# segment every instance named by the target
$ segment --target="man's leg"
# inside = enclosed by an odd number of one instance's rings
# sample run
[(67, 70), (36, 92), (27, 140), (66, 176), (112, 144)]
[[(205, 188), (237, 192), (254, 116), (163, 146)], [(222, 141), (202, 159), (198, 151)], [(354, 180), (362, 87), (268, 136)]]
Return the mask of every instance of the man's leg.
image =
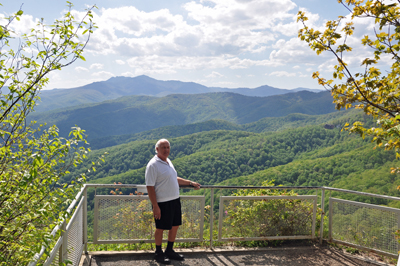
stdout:
[(171, 226), (173, 227), (169, 230), (168, 237), (168, 242), (167, 247), (165, 251), (165, 253), (167, 256), (169, 258), (173, 260), (180, 260), (178, 261), (184, 260), (184, 256), (175, 252), (173, 249), (174, 242), (176, 237), (179, 226)]
[(155, 236), (156, 252), (155, 251), (156, 257), (156, 261), (163, 264), (170, 264), (170, 260), (164, 255), (161, 245), (162, 245), (163, 231), (165, 230), (161, 229), (156, 229), (154, 236)]
[(173, 229), (169, 230), (168, 237), (168, 241), (171, 242), (175, 242), (175, 240), (179, 226), (172, 226), (172, 228)]
[(155, 232), (155, 242), (156, 246), (160, 246), (162, 245), (163, 231), (165, 230), (161, 229), (156, 229)]

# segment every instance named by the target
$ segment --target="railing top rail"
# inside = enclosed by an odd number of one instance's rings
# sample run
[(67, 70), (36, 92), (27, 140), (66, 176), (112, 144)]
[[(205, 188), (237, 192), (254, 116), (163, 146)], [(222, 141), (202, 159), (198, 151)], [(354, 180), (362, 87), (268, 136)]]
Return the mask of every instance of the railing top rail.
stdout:
[(366, 207), (366, 208), (377, 209), (385, 211), (397, 212), (396, 213), (400, 214), (400, 209), (396, 208), (383, 206), (379, 205), (353, 201), (335, 198), (330, 198), (330, 201), (335, 202), (347, 204), (355, 206)]
[[(201, 188), (204, 189), (211, 189), (209, 188), (218, 189), (321, 189), (325, 187), (315, 186), (222, 186), (206, 185), (202, 185)], [(86, 184), (85, 186), (89, 187), (102, 188), (142, 188), (146, 186), (144, 185), (132, 184)], [(194, 188), (191, 186), (179, 186), (182, 188)]]
[(321, 187), (326, 190), (341, 192), (348, 193), (350, 193), (359, 195), (375, 197), (384, 199), (400, 201), (400, 199), (399, 197), (389, 196), (377, 194), (370, 193), (364, 192), (355, 191), (343, 189), (327, 187)]
[(309, 195), (291, 196), (270, 196), (266, 195), (264, 196), (221, 196), (220, 198), (223, 200), (237, 200), (237, 199), (241, 200), (245, 199), (252, 200), (260, 200), (269, 199), (267, 200), (276, 199), (313, 199), (317, 200), (317, 195)]
[(316, 189), (320, 189), (323, 187), (309, 186), (220, 186), (206, 185), (202, 185), (201, 188), (205, 188), (224, 189), (305, 189), (309, 190)]
[[(327, 190), (355, 194), (365, 196), (375, 197), (384, 199), (400, 201), (400, 197), (389, 196), (370, 193), (364, 192), (355, 191), (344, 189), (335, 188), (322, 186), (224, 186), (206, 185), (202, 185), (201, 188), (204, 189), (287, 189), (294, 190), (292, 189), (307, 190), (315, 190), (313, 189), (322, 190)], [(146, 187), (145, 185), (133, 184), (85, 184), (86, 187), (105, 188), (142, 188)], [(181, 186), (181, 188), (192, 188), (194, 187), (188, 186)]]

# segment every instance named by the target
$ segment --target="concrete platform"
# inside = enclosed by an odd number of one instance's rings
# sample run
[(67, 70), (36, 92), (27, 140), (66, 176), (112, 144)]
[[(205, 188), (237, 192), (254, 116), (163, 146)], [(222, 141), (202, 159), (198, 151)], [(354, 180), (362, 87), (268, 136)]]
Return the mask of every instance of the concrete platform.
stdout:
[[(180, 262), (176, 261), (172, 261), (170, 265), (189, 266), (193, 265), (204, 266), (241, 266), (256, 265), (279, 266), (283, 265), (287, 266), (300, 265), (352, 266), (359, 265), (363, 266), (378, 265), (396, 265), (382, 262), (372, 258), (351, 255), (343, 251), (327, 246), (311, 245), (313, 246), (299, 247), (258, 248), (250, 249), (239, 248), (207, 249), (184, 249), (176, 250), (185, 256), (185, 260)], [(81, 261), (81, 265), (86, 266), (130, 266), (159, 265), (154, 259), (154, 251), (144, 251), (133, 252), (131, 251), (123, 252), (116, 252), (104, 251), (102, 252), (91, 252)]]

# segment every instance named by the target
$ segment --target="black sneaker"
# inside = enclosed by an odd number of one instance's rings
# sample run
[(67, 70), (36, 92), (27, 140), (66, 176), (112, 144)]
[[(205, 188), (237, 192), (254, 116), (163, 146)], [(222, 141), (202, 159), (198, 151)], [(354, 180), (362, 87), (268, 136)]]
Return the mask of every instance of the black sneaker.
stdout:
[(178, 253), (177, 253), (173, 250), (171, 251), (167, 251), (164, 253), (165, 255), (166, 256), (171, 260), (183, 261), (184, 260), (184, 256)]
[(155, 253), (155, 259), (158, 263), (165, 264), (170, 264), (171, 262), (170, 260), (165, 254), (161, 252), (162, 253)]

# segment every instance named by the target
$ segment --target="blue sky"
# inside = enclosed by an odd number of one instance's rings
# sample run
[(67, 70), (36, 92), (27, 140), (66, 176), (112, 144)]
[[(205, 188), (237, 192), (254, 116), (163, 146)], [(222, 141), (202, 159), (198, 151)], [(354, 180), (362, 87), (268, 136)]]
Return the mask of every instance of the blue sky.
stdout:
[[(320, 89), (316, 81), (311, 78), (312, 72), (319, 70), (325, 77), (330, 78), (334, 62), (332, 56), (326, 55), (318, 56), (308, 48), (307, 44), (298, 40), (297, 33), (300, 26), (296, 21), (296, 15), (299, 10), (305, 10), (310, 18), (310, 25), (319, 28), (329, 19), (335, 19), (339, 15), (348, 15), (348, 11), (335, 0), (214, 0), (210, 1), (192, 0), (103, 0), (92, 2), (88, 0), (74, 1), (74, 10), (82, 13), (87, 6), (96, 4), (98, 8), (94, 12), (94, 19), (98, 27), (91, 39), (85, 53), (86, 61), (79, 61), (61, 71), (53, 72), (50, 76), (50, 82), (45, 89), (76, 87), (115, 76), (135, 76), (143, 74), (161, 80), (177, 80), (195, 82), (208, 86), (233, 88), (242, 87), (253, 88), (264, 85), (287, 89), (302, 87)], [(17, 11), (22, 4), (24, 15), (20, 21), (14, 25), (16, 31), (23, 31), (34, 24), (35, 20), (42, 18), (49, 24), (60, 17), (66, 8), (66, 2), (57, 0), (8, 0), (2, 3), (0, 14), (9, 14)], [(360, 64), (358, 59), (367, 50), (359, 45), (360, 37), (371, 28), (371, 21), (361, 21), (355, 24), (360, 31), (348, 42), (359, 49), (347, 59), (356, 67)]]

